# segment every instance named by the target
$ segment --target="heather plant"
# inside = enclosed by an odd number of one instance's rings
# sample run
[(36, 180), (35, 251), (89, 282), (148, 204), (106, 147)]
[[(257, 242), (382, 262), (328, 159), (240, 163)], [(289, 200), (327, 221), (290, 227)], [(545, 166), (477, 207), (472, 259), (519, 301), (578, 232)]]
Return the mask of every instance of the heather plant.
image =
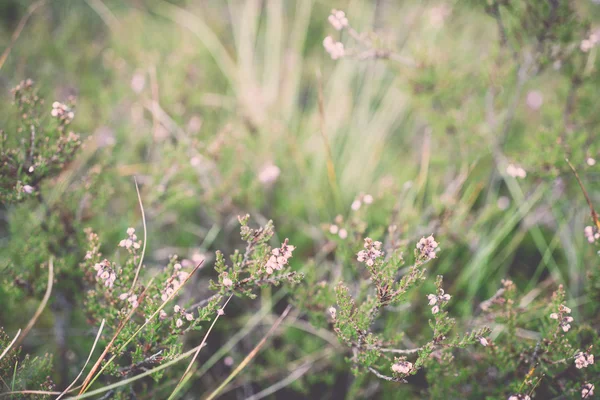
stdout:
[[(251, 0), (232, 3), (143, 0), (130, 5), (111, 0), (82, 2), (35, 2), (27, 10), (9, 0), (6, 15), (22, 10), (23, 24), (0, 23), (1, 96), (0, 237), (0, 397), (31, 398), (287, 398), (493, 398), (516, 399), (593, 398), (597, 381), (598, 309), (600, 298), (597, 167), (598, 5), (591, 1), (516, 2), (511, 0), (457, 3), (341, 1), (334, 6), (312, 1)], [(11, 94), (8, 86), (24, 79)]]

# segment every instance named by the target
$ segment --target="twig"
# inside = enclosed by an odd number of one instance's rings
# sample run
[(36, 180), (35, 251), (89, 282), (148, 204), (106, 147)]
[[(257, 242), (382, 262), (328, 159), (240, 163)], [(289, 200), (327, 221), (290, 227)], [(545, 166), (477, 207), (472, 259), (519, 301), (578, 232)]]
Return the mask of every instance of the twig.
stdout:
[(46, 306), (51, 294), (53, 285), (54, 275), (53, 258), (51, 257), (49, 261), (48, 283), (46, 291), (42, 301), (31, 319), (16, 342), (15, 347), (18, 347), (22, 342), (29, 332), (33, 327)]
[(164, 358), (160, 356), (164, 350), (159, 350), (158, 352), (138, 362), (127, 367), (119, 368), (119, 372), (124, 376), (130, 375), (132, 371), (134, 371), (138, 369), (143, 370), (148, 370), (143, 366), (147, 364), (159, 363)]
[(418, 352), (422, 349), (420, 346), (419, 348), (409, 349), (403, 349), (383, 348), (379, 348), (378, 350), (382, 352), (392, 353), (399, 354), (413, 354)]
[(567, 163), (573, 172), (583, 193), (586, 200), (590, 209), (592, 219), (599, 230), (600, 230), (600, 221), (597, 213), (594, 208), (588, 193), (583, 184), (576, 170), (569, 160), (565, 159)]
[(60, 392), (56, 391), (51, 391), (31, 390), (23, 390), (21, 391), (12, 391), (8, 392), (0, 393), (0, 397), (5, 397), (18, 394), (30, 394), (49, 395), (57, 395), (61, 394)]
[(396, 382), (401, 382), (406, 383), (406, 380), (400, 378), (396, 378), (389, 376), (381, 374), (380, 372), (375, 369), (371, 367), (368, 367), (368, 370), (374, 374), (376, 376), (381, 379), (383, 379), (387, 381)]
[(55, 400), (58, 400), (64, 396), (75, 384), (82, 374), (90, 360), (103, 330), (105, 322), (105, 320), (103, 319), (94, 342), (87, 359), (78, 375), (77, 376), (73, 381)]
[[(181, 388), (187, 381), (191, 374), (191, 370), (193, 366), (200, 351), (204, 345), (208, 337), (216, 323), (221, 315), (219, 312), (214, 319), (212, 323), (204, 337), (200, 345), (197, 349), (193, 356), (184, 373), (180, 379), (177, 385), (169, 397), (169, 399), (173, 399), (177, 394)], [(221, 309), (221, 310), (225, 308), (233, 296), (233, 294), (231, 294)]]
[(21, 332), (21, 329), (19, 329), (14, 338), (4, 351), (0, 355), (0, 360), (6, 355), (13, 345), (17, 340)]
[(134, 180), (138, 199), (141, 213), (144, 231), (144, 235), (143, 246), (139, 264), (137, 268), (135, 276), (131, 286), (130, 292), (133, 293), (134, 288), (138, 278), (140, 270), (141, 270), (143, 262), (146, 249), (147, 241), (147, 228), (145, 214), (139, 189), (138, 183), (136, 178), (134, 176)]
[(9, 44), (3, 52), (0, 58), (0, 70), (1, 70), (13, 47), (16, 42), (29, 19), (36, 10), (46, 3), (46, 0), (40, 0), (29, 7), (26, 14), (22, 18), (19, 23), (12, 35), (11, 40)]
[(231, 381), (233, 379), (243, 370), (258, 353), (264, 345), (269, 337), (272, 335), (289, 313), (292, 307), (288, 305), (279, 318), (275, 322), (271, 328), (263, 338), (230, 375), (223, 381), (221, 385), (210, 394), (205, 400), (211, 400), (215, 398)]

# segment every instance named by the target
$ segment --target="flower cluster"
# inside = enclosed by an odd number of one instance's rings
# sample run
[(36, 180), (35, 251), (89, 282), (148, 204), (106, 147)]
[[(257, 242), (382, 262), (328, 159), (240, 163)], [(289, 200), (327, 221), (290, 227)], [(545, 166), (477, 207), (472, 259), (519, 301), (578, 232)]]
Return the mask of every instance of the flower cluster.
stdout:
[(295, 248), (294, 246), (288, 244), (288, 239), (285, 239), (284, 243), (282, 244), (280, 248), (276, 248), (271, 251), (271, 256), (267, 262), (265, 267), (267, 274), (271, 275), (274, 270), (282, 270), (288, 262), (288, 259), (292, 257), (292, 253)]
[(349, 22), (346, 16), (344, 11), (333, 9), (330, 14), (328, 18), (329, 23), (337, 30), (339, 31), (343, 29), (349, 25)]
[(105, 259), (99, 263), (96, 263), (93, 268), (97, 271), (97, 277), (104, 281), (104, 285), (109, 288), (112, 288), (116, 279), (116, 272), (111, 266), (109, 261)]
[(331, 36), (327, 36), (323, 41), (323, 45), (326, 51), (331, 57), (334, 61), (345, 56), (345, 51), (343, 43), (338, 41), (334, 41)]
[(583, 399), (593, 396), (595, 387), (594, 385), (590, 383), (586, 383), (582, 388), (581, 395)]
[(177, 328), (180, 328), (184, 323), (182, 318), (190, 322), (194, 320), (194, 318), (193, 314), (186, 312), (186, 310), (178, 305), (174, 305), (174, 313), (179, 315), (175, 323)]
[(226, 287), (230, 288), (233, 286), (233, 282), (231, 278), (229, 278), (229, 276), (228, 272), (223, 272), (222, 277), (222, 284)]
[(75, 115), (71, 108), (65, 104), (55, 101), (52, 105), (51, 115), (59, 120), (63, 124), (69, 124), (73, 120)]
[(264, 186), (268, 187), (275, 183), (279, 177), (281, 172), (280, 168), (276, 165), (271, 163), (267, 163), (269, 164), (264, 165), (260, 171), (258, 175), (258, 179)]
[[(445, 304), (451, 299), (451, 295), (444, 293), (444, 290), (440, 288), (438, 291), (438, 294), (430, 294), (427, 296), (429, 301), (428, 303), (432, 308), (432, 313), (437, 314), (440, 310), (440, 306)], [(481, 344), (485, 346), (487, 345), (487, 341), (485, 338), (481, 338), (486, 341), (484, 342), (480, 340)]]
[(190, 275), (186, 272), (181, 270), (181, 264), (178, 263), (174, 265), (174, 272), (170, 278), (166, 280), (165, 286), (161, 292), (161, 299), (166, 302), (168, 298), (175, 293), (187, 278)]
[(383, 256), (383, 251), (381, 251), (382, 243), (378, 241), (374, 241), (370, 238), (364, 238), (364, 250), (359, 251), (357, 254), (357, 260), (360, 262), (364, 262), (368, 267), (373, 266), (377, 259)]
[(526, 177), (526, 171), (521, 167), (513, 164), (509, 164), (506, 169), (506, 173), (510, 176), (514, 178), (520, 178), (522, 179)]
[(582, 352), (578, 352), (575, 356), (575, 365), (577, 369), (586, 368), (590, 365), (594, 364), (594, 356), (591, 354)]
[(420, 258), (428, 259), (432, 259), (436, 258), (436, 252), (438, 248), (438, 244), (432, 234), (426, 238), (424, 237), (418, 242), (416, 247), (419, 252)]
[(600, 232), (596, 227), (592, 226), (586, 226), (584, 229), (584, 233), (589, 243), (594, 243), (600, 239)]
[(120, 300), (127, 300), (133, 308), (139, 307), (138, 306), (139, 304), (137, 295), (126, 292), (126, 293), (121, 294), (119, 297)]
[(571, 309), (561, 304), (559, 307), (559, 312), (550, 314), (550, 319), (554, 319), (559, 321), (559, 325), (564, 332), (568, 332), (571, 327), (571, 321), (572, 323), (574, 318), (567, 314), (571, 314)]
[(329, 232), (333, 235), (337, 235), (342, 239), (346, 239), (348, 236), (348, 231), (344, 228), (340, 228), (339, 226), (335, 224), (331, 224), (329, 227)]
[(410, 373), (413, 369), (413, 364), (410, 362), (403, 360), (399, 360), (392, 364), (391, 368), (393, 372), (397, 374), (406, 375)]
[(135, 229), (131, 227), (127, 229), (127, 233), (128, 237), (127, 238), (120, 241), (119, 246), (125, 248), (129, 250), (133, 248), (134, 249), (139, 249), (141, 246), (141, 241), (137, 241), (137, 236), (135, 233)]
[(588, 38), (581, 41), (580, 46), (580, 50), (585, 53), (589, 52), (590, 50), (600, 42), (600, 35), (596, 32), (592, 32)]
[(529, 395), (525, 394), (515, 394), (517, 395), (512, 395), (508, 397), (508, 400), (531, 400), (531, 398)]
[(356, 199), (355, 199), (351, 205), (352, 210), (356, 211), (360, 209), (363, 203), (368, 205), (372, 204), (373, 200), (373, 196), (369, 194), (362, 194)]

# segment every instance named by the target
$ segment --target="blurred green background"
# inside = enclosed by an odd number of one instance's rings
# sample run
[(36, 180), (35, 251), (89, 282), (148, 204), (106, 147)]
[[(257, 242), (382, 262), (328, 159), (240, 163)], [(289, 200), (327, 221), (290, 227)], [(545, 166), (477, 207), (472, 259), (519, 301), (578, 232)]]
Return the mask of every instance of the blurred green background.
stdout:
[[(362, 193), (373, 194), (376, 203), (365, 216), (370, 233), (396, 224), (402, 239), (410, 246), (422, 236), (434, 233), (443, 250), (430, 268), (431, 274), (444, 274), (456, 313), (470, 315), (474, 305), (494, 294), (502, 278), (509, 277), (525, 292), (548, 279), (565, 284), (570, 296), (581, 303), (586, 271), (597, 266), (594, 247), (588, 246), (582, 230), (591, 223), (586, 202), (564, 159), (568, 157), (578, 170), (594, 202), (598, 200), (599, 119), (595, 98), (599, 82), (595, 50), (559, 63), (538, 60), (527, 23), (507, 14), (508, 44), (504, 44), (493, 14), (481, 2), (387, 1), (265, 1), (52, 0), (40, 5), (29, 18), (0, 70), (0, 126), (9, 126), (13, 118), (10, 89), (24, 78), (34, 79), (50, 103), (75, 94), (78, 105), (73, 128), (88, 140), (74, 174), (104, 164), (101, 210), (81, 200), (80, 226), (92, 226), (107, 243), (116, 243), (128, 226), (142, 226), (132, 176), (140, 182), (148, 226), (148, 265), (164, 265), (174, 252), (192, 260), (196, 254), (211, 256), (216, 248), (231, 252), (238, 243), (236, 216), (248, 212), (260, 223), (273, 218), (280, 239), (287, 238), (299, 248), (293, 265), (297, 268), (318, 268), (304, 261), (317, 256), (326, 243), (340, 241), (326, 232), (337, 215), (352, 216), (351, 202)], [(377, 39), (414, 63), (409, 65), (389, 60), (331, 60), (321, 45), (325, 36), (341, 37), (326, 21), (332, 8), (345, 10), (354, 29), (377, 32)], [(10, 240), (28, 225), (25, 211), (9, 219), (9, 208), (0, 210), (0, 259), (6, 264), (19, 251)], [(0, 49), (5, 49), (32, 1), (3, 0), (0, 5)], [(577, 12), (591, 22), (577, 25), (555, 43), (580, 40), (600, 13), (599, 5), (584, 0), (575, 2)], [(506, 172), (510, 163), (522, 167), (528, 175), (517, 179)], [(273, 164), (281, 171), (272, 183), (260, 175)], [(58, 185), (49, 189), (59, 202), (66, 187)], [(323, 99), (323, 113), (319, 113), (319, 91)], [(7, 319), (8, 309), (0, 311), (0, 318)]]

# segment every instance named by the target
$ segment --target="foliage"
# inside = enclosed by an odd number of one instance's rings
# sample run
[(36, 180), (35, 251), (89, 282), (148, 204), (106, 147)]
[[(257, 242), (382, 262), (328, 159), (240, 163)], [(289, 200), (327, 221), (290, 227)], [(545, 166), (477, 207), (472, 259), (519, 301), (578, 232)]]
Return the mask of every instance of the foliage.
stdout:
[[(595, 103), (599, 81), (600, 5), (588, 0), (536, 2), (493, 0), (482, 2), (336, 2), (335, 11), (323, 2), (259, 0), (229, 3), (143, 0), (130, 4), (114, 0), (34, 2), (9, 0), (0, 6), (7, 16), (0, 23), (0, 106), (0, 355), (16, 336), (16, 342), (0, 359), (0, 393), (27, 399), (25, 390), (39, 390), (54, 399), (82, 372), (68, 395), (118, 399), (199, 396), (366, 398), (592, 398), (598, 372), (600, 275), (597, 168), (599, 124)], [(290, 303), (294, 307), (282, 322), (277, 319)], [(49, 302), (41, 301), (53, 276)]]

